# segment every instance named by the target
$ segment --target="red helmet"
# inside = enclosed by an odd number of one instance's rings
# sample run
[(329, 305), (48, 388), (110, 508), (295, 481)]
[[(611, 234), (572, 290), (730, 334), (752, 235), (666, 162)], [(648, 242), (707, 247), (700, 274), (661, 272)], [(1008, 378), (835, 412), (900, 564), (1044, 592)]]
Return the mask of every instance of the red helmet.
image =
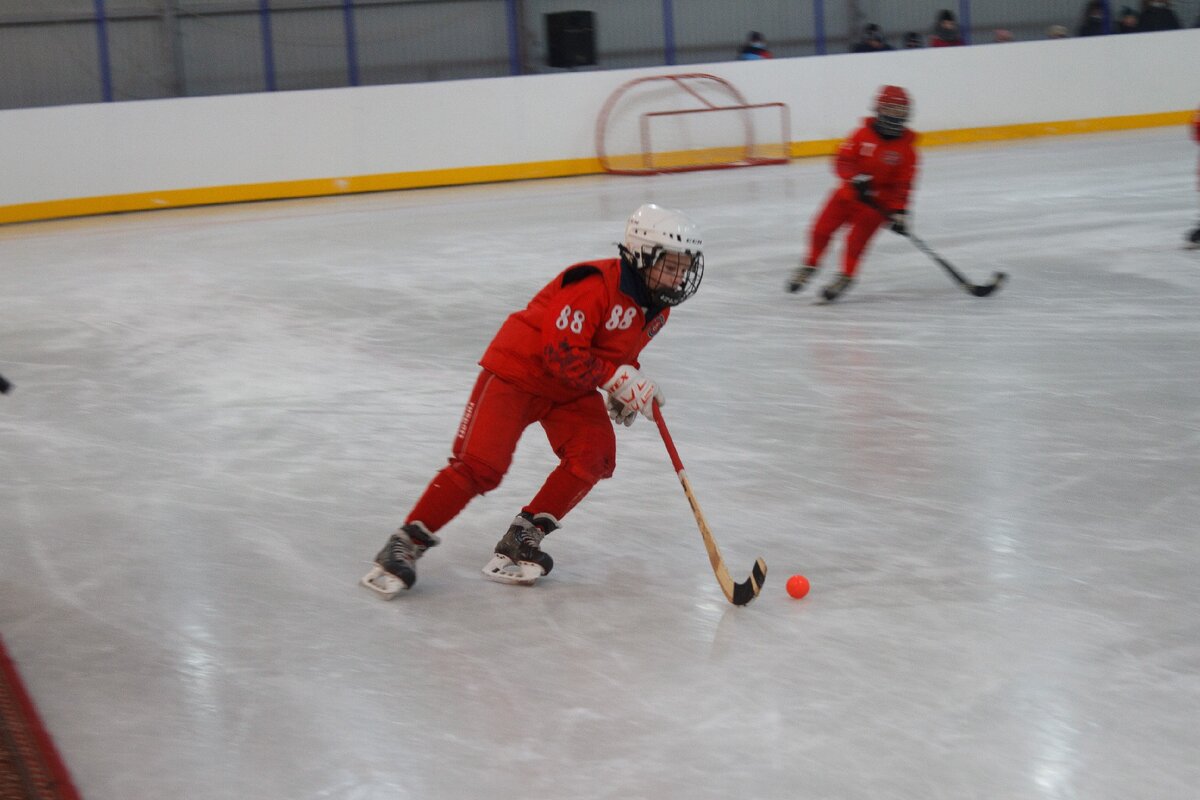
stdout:
[(883, 133), (892, 136), (899, 135), (910, 115), (911, 103), (908, 93), (904, 88), (893, 85), (886, 85), (881, 88), (876, 98), (875, 107), (877, 118), (877, 123)]

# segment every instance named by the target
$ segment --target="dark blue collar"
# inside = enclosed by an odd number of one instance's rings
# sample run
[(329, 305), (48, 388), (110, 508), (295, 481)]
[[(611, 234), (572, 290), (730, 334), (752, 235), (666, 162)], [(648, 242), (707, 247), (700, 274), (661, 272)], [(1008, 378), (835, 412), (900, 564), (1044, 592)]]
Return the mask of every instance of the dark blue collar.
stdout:
[(642, 308), (646, 309), (648, 318), (652, 317), (661, 310), (654, 301), (648, 288), (638, 271), (629, 260), (621, 258), (621, 274), (619, 283), (621, 291), (635, 300)]

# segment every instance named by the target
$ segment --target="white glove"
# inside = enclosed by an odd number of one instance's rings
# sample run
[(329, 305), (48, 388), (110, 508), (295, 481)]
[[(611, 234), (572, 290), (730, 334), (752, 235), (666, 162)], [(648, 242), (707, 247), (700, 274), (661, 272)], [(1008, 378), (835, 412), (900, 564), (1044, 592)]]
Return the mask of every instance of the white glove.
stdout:
[(609, 414), (613, 421), (631, 425), (636, 414), (640, 412), (649, 419), (653, 420), (653, 404), (656, 399), (659, 405), (665, 405), (665, 398), (659, 387), (636, 368), (630, 365), (620, 365), (611, 377), (601, 385), (601, 389), (608, 393), (608, 402)]

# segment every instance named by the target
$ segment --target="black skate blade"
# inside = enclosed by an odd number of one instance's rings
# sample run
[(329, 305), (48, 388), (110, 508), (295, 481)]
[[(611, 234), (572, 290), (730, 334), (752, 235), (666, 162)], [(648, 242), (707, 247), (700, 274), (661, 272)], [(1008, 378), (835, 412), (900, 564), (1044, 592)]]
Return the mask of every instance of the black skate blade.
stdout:
[(748, 604), (759, 595), (765, 580), (767, 567), (763, 559), (759, 558), (755, 563), (750, 576), (745, 582), (734, 585), (731, 601), (734, 605), (741, 606)]

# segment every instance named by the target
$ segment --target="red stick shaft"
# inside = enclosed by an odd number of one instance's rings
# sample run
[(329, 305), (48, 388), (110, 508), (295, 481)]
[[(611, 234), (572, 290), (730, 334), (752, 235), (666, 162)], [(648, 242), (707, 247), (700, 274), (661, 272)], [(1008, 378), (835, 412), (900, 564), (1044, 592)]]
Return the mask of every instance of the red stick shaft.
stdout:
[(673, 465), (677, 473), (684, 472), (684, 467), (668, 430), (659, 405), (656, 399), (653, 404), (654, 418), (659, 430)]

